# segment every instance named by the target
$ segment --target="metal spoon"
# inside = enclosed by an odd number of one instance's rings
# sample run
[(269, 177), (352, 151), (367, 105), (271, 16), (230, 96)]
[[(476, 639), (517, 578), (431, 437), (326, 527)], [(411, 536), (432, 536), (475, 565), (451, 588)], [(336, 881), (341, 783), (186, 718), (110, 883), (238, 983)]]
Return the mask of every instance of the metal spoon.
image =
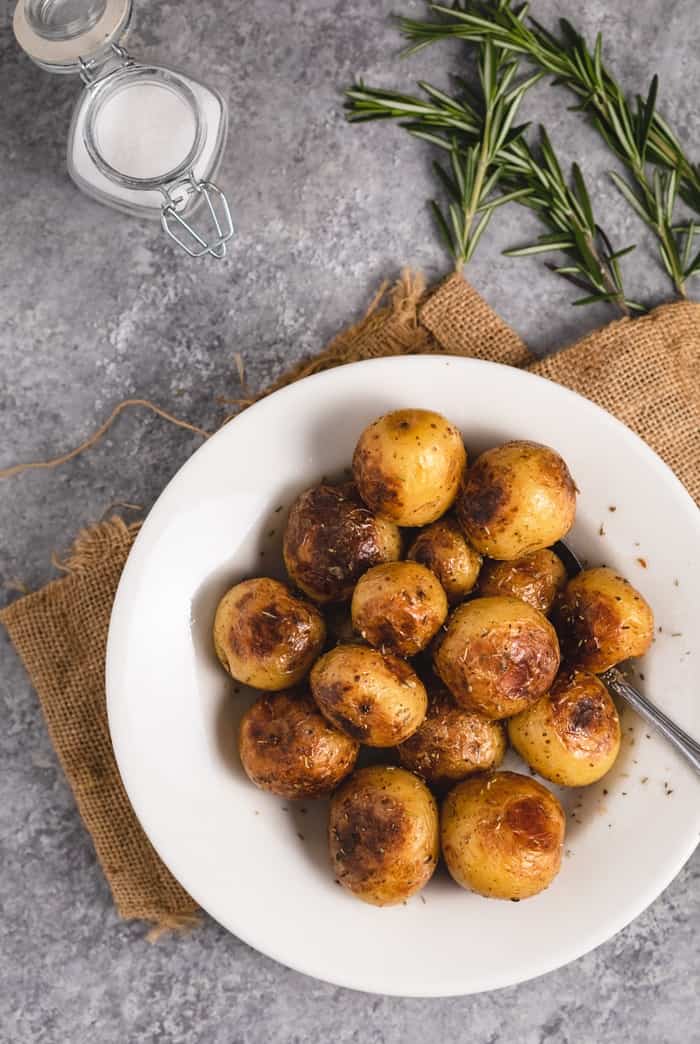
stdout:
[[(700, 744), (693, 739), (664, 713), (655, 706), (622, 676), (621, 672), (616, 667), (612, 667), (599, 676), (613, 695), (625, 700), (649, 725), (655, 727), (689, 762), (700, 775)], [(562, 540), (552, 547), (564, 564), (569, 576), (573, 577), (583, 570), (583, 566), (572, 550)]]

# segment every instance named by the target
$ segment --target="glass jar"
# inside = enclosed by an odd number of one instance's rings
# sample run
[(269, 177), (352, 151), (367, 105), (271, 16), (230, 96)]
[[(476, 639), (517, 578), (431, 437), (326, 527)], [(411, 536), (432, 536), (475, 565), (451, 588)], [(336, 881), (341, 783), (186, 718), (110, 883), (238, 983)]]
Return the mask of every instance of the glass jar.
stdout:
[[(129, 214), (159, 219), (165, 232), (191, 256), (223, 257), (234, 230), (227, 198), (213, 182), (223, 152), (227, 125), (226, 105), (220, 93), (175, 69), (138, 63), (121, 45), (132, 14), (132, 0), (19, 0), (14, 17), (14, 31), (19, 44), (38, 65), (52, 73), (80, 75), (85, 87), (76, 105), (69, 134), (67, 163), (69, 174), (81, 190), (101, 202)], [(199, 213), (197, 225), (191, 219)]]

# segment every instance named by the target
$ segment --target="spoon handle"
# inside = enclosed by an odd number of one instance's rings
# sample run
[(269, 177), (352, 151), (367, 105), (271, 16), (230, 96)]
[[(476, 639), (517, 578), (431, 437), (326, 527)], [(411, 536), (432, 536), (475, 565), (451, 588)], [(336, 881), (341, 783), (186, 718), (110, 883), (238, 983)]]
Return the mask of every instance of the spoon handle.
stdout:
[(655, 727), (691, 764), (700, 775), (700, 745), (636, 689), (625, 680), (618, 670), (613, 668), (602, 674), (602, 679), (614, 695), (621, 697), (649, 724)]

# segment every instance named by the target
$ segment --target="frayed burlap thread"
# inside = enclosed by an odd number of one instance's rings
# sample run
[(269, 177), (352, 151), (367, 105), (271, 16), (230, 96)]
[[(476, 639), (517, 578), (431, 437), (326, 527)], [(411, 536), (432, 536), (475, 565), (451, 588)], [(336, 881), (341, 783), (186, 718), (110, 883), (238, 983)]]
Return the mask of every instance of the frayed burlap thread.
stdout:
[[(382, 286), (364, 319), (335, 338), (319, 356), (291, 370), (264, 394), (304, 376), (360, 359), (403, 354), (440, 353), (478, 357), (524, 368), (574, 389), (615, 414), (646, 440), (674, 469), (696, 500), (700, 500), (700, 305), (683, 302), (663, 306), (641, 319), (616, 321), (550, 358), (535, 360), (519, 337), (459, 275), (452, 275), (430, 293), (421, 277), (406, 271), (394, 287)], [(145, 836), (128, 801), (111, 748), (105, 704), (104, 665), (109, 619), (119, 577), (138, 528), (115, 518), (81, 532), (67, 561), (55, 563), (66, 574), (37, 592), (18, 599), (0, 615), (40, 697), (49, 731), (121, 916), (142, 919), (155, 926), (152, 936), (196, 923), (198, 908), (165, 867)]]

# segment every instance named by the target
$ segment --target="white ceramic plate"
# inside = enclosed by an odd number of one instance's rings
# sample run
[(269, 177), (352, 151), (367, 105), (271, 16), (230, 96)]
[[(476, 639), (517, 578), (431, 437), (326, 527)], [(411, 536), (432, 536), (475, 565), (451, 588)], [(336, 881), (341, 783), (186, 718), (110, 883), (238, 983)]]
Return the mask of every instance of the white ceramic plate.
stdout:
[(109, 718), (117, 761), (136, 814), (161, 857), (196, 901), (228, 929), (267, 955), (310, 975), (356, 989), (401, 995), (444, 996), (499, 988), (549, 971), (591, 950), (629, 923), (665, 888), (689, 856), (700, 834), (699, 783), (678, 756), (628, 711), (623, 716), (625, 744), (614, 770), (600, 784), (562, 797), (570, 814), (562, 872), (547, 892), (520, 904), (487, 900), (461, 890), (440, 870), (424, 892), (404, 906), (382, 909), (364, 905), (335, 884), (326, 853), (326, 802), (286, 803), (256, 790), (243, 775), (236, 755), (236, 724), (251, 696), (237, 694), (215, 661), (209, 634), (216, 602), (228, 586), (246, 576), (280, 572), (280, 536), (288, 505), (299, 490), (347, 467), (358, 434), (369, 421), (391, 408), (411, 406), (438, 409), (461, 428), (470, 454), (509, 438), (528, 438), (550, 444), (564, 455), (581, 491), (572, 545), (593, 564), (612, 564), (638, 586), (654, 608), (660, 632), (641, 667), (643, 689), (691, 733), (700, 734), (700, 529), (698, 511), (676, 478), (640, 439), (598, 407), (546, 380), (496, 364), (448, 357), (420, 356), (368, 361), (317, 375), (281, 390), (245, 412), (202, 446), (175, 476), (151, 511), (128, 560), (117, 594), (109, 636), (107, 680)]

